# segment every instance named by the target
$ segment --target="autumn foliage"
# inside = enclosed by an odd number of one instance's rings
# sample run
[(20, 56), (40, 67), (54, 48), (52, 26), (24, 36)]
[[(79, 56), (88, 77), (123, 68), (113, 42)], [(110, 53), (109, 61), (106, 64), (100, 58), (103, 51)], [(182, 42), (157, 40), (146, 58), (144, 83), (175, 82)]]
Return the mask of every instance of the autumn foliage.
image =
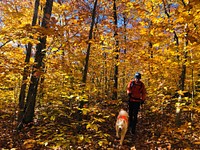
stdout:
[[(127, 97), (126, 92), (127, 83), (133, 78), (134, 73), (138, 71), (142, 73), (142, 81), (146, 84), (148, 100), (141, 110), (136, 137), (131, 137), (128, 133), (125, 139), (123, 149), (154, 149), (158, 148), (169, 149), (200, 149), (200, 125), (199, 121), (200, 107), (200, 60), (200, 4), (198, 0), (184, 0), (180, 1), (170, 0), (90, 0), (35, 0), (35, 2), (27, 0), (1, 0), (0, 5), (0, 107), (0, 148), (35, 149), (76, 149), (81, 148), (90, 149), (97, 149), (118, 148), (118, 143), (115, 138), (114, 122), (121, 107), (126, 108)], [(34, 118), (29, 118), (28, 111)]]

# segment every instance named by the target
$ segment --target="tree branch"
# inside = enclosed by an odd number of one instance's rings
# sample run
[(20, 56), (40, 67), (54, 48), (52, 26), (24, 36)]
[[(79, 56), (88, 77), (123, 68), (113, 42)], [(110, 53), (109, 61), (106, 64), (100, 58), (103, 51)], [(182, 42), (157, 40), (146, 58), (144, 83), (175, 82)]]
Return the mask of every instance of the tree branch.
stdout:
[(9, 40), (7, 41), (0, 46), (0, 48), (1, 48), (11, 41), (12, 40)]

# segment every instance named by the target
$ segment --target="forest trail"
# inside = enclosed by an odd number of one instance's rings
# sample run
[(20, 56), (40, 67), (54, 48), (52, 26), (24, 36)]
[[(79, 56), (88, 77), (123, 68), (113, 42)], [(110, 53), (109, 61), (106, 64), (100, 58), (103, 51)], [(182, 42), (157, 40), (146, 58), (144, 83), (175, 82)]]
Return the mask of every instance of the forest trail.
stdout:
[(158, 149), (163, 147), (166, 148), (167, 148), (168, 146), (169, 150), (171, 145), (168, 142), (164, 141), (154, 141), (158, 139), (156, 139), (155, 134), (162, 134), (161, 131), (162, 130), (161, 126), (163, 125), (163, 119), (162, 121), (160, 117), (163, 117), (158, 115), (156, 116), (152, 114), (147, 114), (148, 111), (144, 110), (148, 108), (142, 108), (139, 113), (138, 116), (138, 121), (136, 131), (137, 132), (133, 135), (130, 134), (129, 129), (127, 132), (124, 141), (123, 146), (119, 146), (119, 140), (116, 139), (115, 134), (115, 130), (113, 127), (113, 131), (109, 134), (113, 135), (113, 148), (116, 149), (121, 149), (130, 150), (128, 149), (135, 150), (141, 150)]
[[(123, 144), (123, 146), (119, 146), (119, 142), (120, 141), (116, 140), (114, 127), (110, 134), (113, 135), (113, 143), (112, 148), (116, 149), (135, 150), (159, 150), (182, 149), (189, 149), (196, 150), (200, 149), (199, 140), (200, 142), (200, 124), (198, 120), (200, 119), (198, 112), (195, 116), (192, 123), (190, 119), (190, 113), (186, 112), (183, 112), (181, 120), (181, 126), (177, 127), (175, 124), (175, 119), (176, 115), (174, 106), (170, 104), (165, 107), (165, 109), (160, 110), (154, 106), (146, 105), (146, 103), (140, 111), (138, 115), (138, 120), (136, 132), (134, 135), (131, 135), (128, 130)], [(151, 109), (154, 108), (155, 110)]]
[[(132, 136), (128, 131), (127, 133), (122, 147), (119, 146), (119, 142), (116, 138), (115, 134), (115, 122), (116, 116), (111, 117), (104, 122), (99, 125), (99, 129), (103, 133), (108, 135), (108, 143), (104, 146), (97, 148), (99, 140), (101, 140), (96, 134), (95, 132), (88, 132), (87, 130), (83, 130), (80, 135), (92, 137), (92, 141), (93, 145), (86, 142), (71, 142), (71, 149), (104, 149), (113, 150), (117, 149), (132, 150), (155, 150), (181, 149), (180, 148), (196, 150), (200, 148), (199, 143), (200, 132), (199, 134), (200, 125), (198, 121), (200, 119), (199, 115), (195, 114), (195, 118), (192, 125), (188, 120), (187, 115), (183, 116), (182, 124), (179, 128), (175, 127), (175, 118), (174, 114), (175, 112), (174, 108), (169, 106), (162, 111), (156, 110), (153, 111), (151, 107), (146, 104), (145, 103), (144, 108), (142, 108), (139, 113), (136, 134)], [(75, 140), (77, 136), (79, 136), (75, 130), (73, 130), (74, 126), (67, 128), (68, 126), (63, 118), (57, 118), (63, 121), (59, 122), (43, 119), (45, 120), (39, 120), (31, 127), (25, 127), (18, 135), (15, 129), (16, 123), (13, 112), (14, 107), (10, 107), (10, 111), (6, 110), (1, 110), (0, 115), (1, 119), (0, 130), (0, 148), (6, 148), (8, 149), (15, 148), (18, 150), (24, 150), (28, 149), (37, 150), (54, 150), (50, 144), (52, 141), (45, 145), (44, 143), (40, 142), (40, 140), (53, 140), (49, 138), (54, 134), (56, 140), (62, 140), (64, 146), (67, 138), (71, 136), (66, 134), (70, 134)], [(107, 113), (112, 113), (117, 115), (120, 106), (114, 106), (115, 107), (110, 106), (106, 107), (100, 111)], [(61, 144), (58, 149), (64, 150), (67, 148), (62, 148)], [(58, 130), (62, 133), (54, 133)]]

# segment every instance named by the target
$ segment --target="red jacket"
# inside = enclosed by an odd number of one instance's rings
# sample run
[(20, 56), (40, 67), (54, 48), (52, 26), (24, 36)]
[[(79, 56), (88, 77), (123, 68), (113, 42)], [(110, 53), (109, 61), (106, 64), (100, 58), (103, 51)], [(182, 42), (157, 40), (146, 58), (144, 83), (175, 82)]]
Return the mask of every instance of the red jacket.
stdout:
[(131, 93), (130, 101), (140, 102), (141, 100), (144, 101), (145, 101), (146, 97), (146, 91), (144, 83), (142, 81), (138, 81), (137, 83), (133, 80), (131, 80), (128, 85), (127, 90), (127, 94)]

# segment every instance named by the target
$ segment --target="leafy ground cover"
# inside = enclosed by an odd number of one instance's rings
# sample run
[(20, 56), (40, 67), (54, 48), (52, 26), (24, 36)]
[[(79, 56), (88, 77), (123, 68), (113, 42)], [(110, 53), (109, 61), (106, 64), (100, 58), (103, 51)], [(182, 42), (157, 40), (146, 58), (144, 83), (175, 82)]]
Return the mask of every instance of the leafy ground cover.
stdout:
[(150, 102), (144, 105), (140, 112), (136, 134), (133, 136), (128, 132), (125, 138), (124, 144), (121, 148), (118, 141), (115, 136), (115, 124), (116, 116), (120, 108), (126, 108), (126, 105), (122, 104), (121, 101), (113, 101), (110, 100), (102, 102), (98, 102), (92, 107), (84, 108), (89, 111), (84, 114), (84, 119), (81, 123), (76, 120), (76, 113), (71, 111), (65, 107), (61, 106), (50, 105), (40, 109), (41, 110), (36, 110), (35, 122), (26, 126), (19, 132), (16, 131), (17, 122), (16, 121), (16, 104), (13, 103), (4, 107), (7, 109), (1, 109), (0, 114), (1, 121), (0, 128), (0, 140), (1, 138), (0, 147), (3, 149), (15, 149), (19, 150), (28, 149), (36, 149), (34, 150), (43, 149), (98, 149), (136, 149), (138, 150), (145, 149), (200, 149), (200, 132), (199, 113), (195, 112), (193, 114), (193, 119), (191, 121), (190, 112), (186, 112), (182, 113), (181, 122), (181, 127), (175, 127), (175, 119), (176, 115), (174, 107), (170, 103), (162, 110), (154, 106)]

